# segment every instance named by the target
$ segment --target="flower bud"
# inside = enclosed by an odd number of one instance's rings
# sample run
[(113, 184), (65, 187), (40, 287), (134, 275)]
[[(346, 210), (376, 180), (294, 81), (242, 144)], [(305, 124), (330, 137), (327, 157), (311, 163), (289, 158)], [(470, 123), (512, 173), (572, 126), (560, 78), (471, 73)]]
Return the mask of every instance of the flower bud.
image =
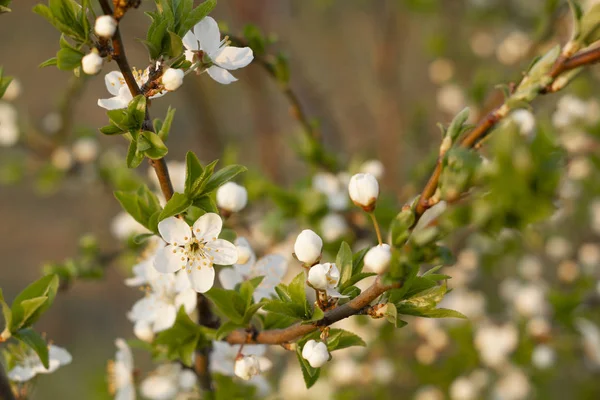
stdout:
[(168, 68), (163, 74), (162, 78), (162, 82), (166, 90), (170, 91), (174, 91), (182, 85), (184, 77), (184, 73), (183, 70), (179, 69), (172, 68)]
[(118, 23), (114, 17), (109, 15), (104, 15), (97, 18), (95, 24), (94, 29), (96, 34), (100, 37), (108, 39), (112, 38), (117, 28)]
[(365, 254), (364, 261), (364, 265), (369, 269), (378, 274), (382, 274), (386, 272), (389, 266), (391, 259), (391, 247), (387, 244), (382, 244), (372, 248)]
[(103, 59), (98, 53), (95, 49), (83, 57), (81, 61), (82, 67), (83, 72), (88, 75), (94, 75), (100, 72), (102, 68), (103, 63)]
[(373, 175), (377, 179), (382, 178), (384, 173), (385, 169), (382, 162), (376, 159), (372, 159), (363, 163), (360, 168), (360, 172)]
[(323, 243), (322, 239), (317, 234), (311, 230), (303, 230), (298, 236), (294, 245), (294, 251), (297, 259), (307, 265), (312, 265), (320, 259)]
[(348, 188), (350, 197), (354, 203), (356, 205), (368, 212), (373, 211), (379, 194), (379, 185), (374, 175), (358, 173), (351, 177)]
[(134, 323), (134, 333), (137, 338), (145, 342), (149, 343), (153, 341), (154, 337), (154, 333), (149, 323), (145, 321), (141, 320)]
[(326, 263), (322, 264), (317, 264), (311, 267), (308, 273), (308, 281), (313, 288), (321, 290), (326, 290), (335, 288), (339, 282), (340, 277), (340, 273), (336, 265), (332, 263)]
[(326, 344), (322, 342), (318, 342), (314, 340), (308, 340), (304, 346), (302, 352), (302, 357), (308, 361), (312, 368), (319, 368), (325, 364), (329, 359), (330, 355), (327, 348)]
[(249, 247), (245, 246), (241, 245), (243, 246), (236, 246), (237, 249), (238, 259), (236, 264), (246, 264), (249, 260), (251, 256), (251, 251)]
[(260, 374), (260, 366), (258, 358), (254, 355), (250, 355), (248, 356), (244, 356), (240, 358), (235, 361), (234, 371), (235, 375), (239, 377), (244, 380), (248, 380), (252, 377), (256, 375)]
[(244, 187), (233, 182), (227, 182), (217, 190), (216, 198), (218, 207), (229, 212), (238, 212), (246, 206), (247, 202), (247, 192)]

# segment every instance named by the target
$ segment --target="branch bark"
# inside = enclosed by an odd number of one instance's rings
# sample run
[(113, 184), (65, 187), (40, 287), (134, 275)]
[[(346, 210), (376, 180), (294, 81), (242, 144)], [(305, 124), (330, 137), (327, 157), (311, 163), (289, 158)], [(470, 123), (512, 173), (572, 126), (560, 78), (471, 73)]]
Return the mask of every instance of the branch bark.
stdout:
[(15, 397), (13, 392), (9, 381), (4, 369), (3, 365), (0, 362), (0, 399), (5, 400), (15, 400)]
[(385, 292), (392, 289), (401, 287), (400, 283), (388, 285), (383, 284), (378, 276), (375, 282), (358, 296), (347, 303), (341, 306), (326, 312), (322, 319), (312, 324), (296, 324), (284, 329), (276, 329), (260, 332), (254, 335), (248, 335), (248, 331), (241, 329), (230, 333), (225, 340), (231, 344), (252, 344), (256, 343), (265, 344), (283, 344), (294, 340), (318, 329), (327, 326), (358, 313)]

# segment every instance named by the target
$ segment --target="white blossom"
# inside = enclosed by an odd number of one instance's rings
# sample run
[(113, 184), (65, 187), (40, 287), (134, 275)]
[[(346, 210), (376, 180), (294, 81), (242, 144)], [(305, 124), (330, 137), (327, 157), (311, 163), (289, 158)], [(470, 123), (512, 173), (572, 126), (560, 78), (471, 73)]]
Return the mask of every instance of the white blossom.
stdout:
[(487, 366), (495, 368), (500, 367), (506, 364), (508, 355), (516, 349), (518, 342), (518, 332), (515, 326), (509, 323), (503, 325), (483, 324), (477, 330), (475, 334), (474, 343), (478, 351), (482, 362)]
[(192, 63), (199, 62), (210, 65), (206, 70), (211, 77), (216, 81), (222, 84), (228, 84), (237, 80), (229, 71), (245, 67), (253, 60), (253, 52), (249, 47), (237, 48), (229, 45), (228, 37), (221, 41), (220, 32), (217, 22), (212, 18), (207, 16), (194, 26), (192, 30), (188, 31), (183, 38), (183, 44), (187, 50), (185, 52), (186, 59)]
[(339, 214), (334, 213), (330, 213), (325, 216), (321, 221), (321, 228), (322, 234), (326, 241), (330, 242), (338, 239), (344, 235), (348, 232), (348, 225), (344, 217)]
[(535, 347), (532, 353), (532, 364), (537, 368), (541, 369), (545, 369), (549, 368), (553, 366), (555, 362), (556, 355), (554, 351), (551, 347), (542, 344)]
[[(98, 99), (98, 106), (109, 110), (126, 108), (133, 97), (126, 83), (122, 73), (118, 71), (112, 71), (105, 75), (105, 84), (109, 93), (113, 95), (114, 97), (107, 99)], [(132, 71), (135, 79), (139, 87), (142, 87), (148, 79), (149, 75), (149, 68), (143, 71), (133, 68)], [(164, 91), (151, 96), (150, 99), (158, 98), (167, 93)]]
[[(238, 255), (238, 263), (234, 264), (232, 268), (223, 268), (219, 274), (219, 279), (222, 285), (226, 289), (233, 289), (239, 284), (250, 279), (260, 276), (264, 277), (260, 284), (253, 293), (254, 302), (258, 302), (263, 298), (269, 298), (275, 294), (275, 286), (280, 284), (287, 270), (287, 261), (283, 256), (276, 254), (269, 254), (257, 260), (256, 256), (245, 238), (241, 237), (236, 239), (236, 244)], [(240, 258), (240, 253), (243, 253), (243, 258)]]
[(387, 244), (381, 244), (371, 248), (365, 255), (364, 259), (364, 263), (365, 267), (378, 274), (382, 274), (386, 272), (389, 266), (391, 259), (391, 247)]
[(112, 235), (116, 238), (120, 240), (125, 240), (139, 234), (150, 233), (147, 229), (133, 218), (130, 214), (124, 211), (121, 211), (115, 216), (111, 222), (110, 228)]
[(354, 204), (368, 211), (372, 211), (379, 195), (379, 186), (376, 178), (370, 174), (359, 173), (354, 175), (350, 180), (348, 187), (350, 197)]
[(118, 23), (114, 17), (110, 15), (102, 15), (96, 19), (95, 23), (94, 28), (95, 33), (100, 37), (108, 39), (112, 38), (112, 37), (116, 31)]
[(45, 368), (37, 354), (29, 348), (26, 349), (24, 354), (18, 359), (15, 365), (7, 374), (8, 378), (12, 381), (19, 382), (24, 382), (29, 380), (38, 374), (46, 374), (54, 372), (60, 367), (71, 363), (72, 357), (68, 351), (60, 347), (53, 345), (48, 345), (49, 367)]
[(359, 172), (367, 174), (370, 174), (377, 179), (382, 179), (385, 169), (383, 163), (378, 160), (374, 159), (370, 160), (364, 162), (359, 168)]
[(115, 342), (117, 349), (114, 361), (110, 361), (108, 367), (109, 392), (114, 395), (115, 400), (135, 400), (135, 390), (133, 374), (133, 370), (134, 366), (133, 361), (133, 357), (130, 349), (125, 340), (118, 338)]
[(526, 109), (517, 109), (510, 114), (510, 118), (517, 124), (520, 133), (524, 136), (530, 138), (534, 135), (536, 123), (535, 118), (532, 112)]
[(154, 266), (160, 273), (173, 273), (179, 270), (187, 271), (192, 288), (201, 294), (207, 291), (213, 286), (215, 274), (213, 264), (230, 265), (237, 262), (237, 250), (233, 244), (223, 239), (218, 239), (222, 226), (222, 221), (219, 215), (212, 213), (207, 213), (202, 216), (194, 223), (192, 229), (184, 221), (175, 217), (170, 217), (159, 222), (158, 229), (162, 237), (168, 244), (165, 248), (158, 250), (154, 262)]
[(325, 291), (330, 297), (346, 297), (339, 293), (336, 289), (340, 279), (340, 273), (337, 267), (334, 263), (325, 263), (323, 264), (317, 264), (311, 267), (308, 273), (308, 282), (313, 288)]
[[(210, 366), (211, 372), (231, 376), (235, 376), (235, 363), (240, 345), (230, 345), (229, 343), (220, 341), (213, 341), (213, 351), (211, 355), (211, 361)], [(267, 345), (250, 345), (246, 344), (243, 348), (243, 352), (245, 356), (254, 356), (258, 359), (259, 367), (262, 374), (272, 368), (272, 362), (264, 356), (267, 349)], [(260, 394), (264, 396), (270, 391), (270, 386), (266, 379), (261, 375), (254, 375), (247, 382), (257, 387)]]
[(97, 158), (99, 150), (98, 146), (98, 142), (94, 138), (88, 137), (84, 137), (76, 140), (73, 144), (72, 149), (73, 157), (79, 162), (84, 164), (93, 162)]
[(81, 61), (82, 69), (85, 74), (92, 75), (96, 75), (101, 71), (103, 63), (103, 58), (99, 54), (97, 50), (93, 49), (92, 51), (83, 57)]
[(302, 231), (297, 238), (294, 245), (294, 253), (297, 259), (306, 265), (312, 265), (320, 259), (322, 250), (323, 242), (321, 238), (313, 231), (308, 229)]
[(320, 172), (313, 175), (312, 188), (323, 194), (327, 197), (328, 208), (333, 211), (342, 211), (346, 209), (348, 205), (348, 196), (346, 192), (347, 183), (346, 174), (342, 173), (336, 175), (326, 172)]
[(474, 400), (478, 398), (478, 391), (475, 385), (471, 381), (468, 377), (461, 376), (452, 382), (449, 389), (450, 399), (455, 400)]
[(190, 398), (193, 394), (197, 379), (196, 374), (191, 370), (185, 369), (178, 363), (171, 363), (161, 365), (149, 374), (149, 376), (142, 381), (140, 385), (140, 391), (143, 396), (151, 400), (170, 400), (180, 396), (184, 398)]
[(259, 375), (261, 371), (260, 368), (260, 364), (258, 358), (254, 355), (250, 355), (246, 356), (242, 356), (241, 358), (236, 359), (234, 366), (234, 374), (244, 380), (248, 380), (254, 376)]
[(248, 198), (247, 190), (242, 186), (233, 182), (228, 182), (218, 188), (216, 198), (218, 207), (229, 212), (239, 212), (246, 206)]
[(576, 327), (581, 334), (583, 347), (588, 360), (596, 367), (600, 367), (600, 329), (590, 321), (579, 317), (575, 322)]
[(17, 117), (17, 112), (15, 108), (11, 104), (4, 102), (0, 101), (0, 146), (8, 147), (12, 146), (17, 143), (19, 135), (19, 131)]
[(166, 90), (170, 91), (174, 91), (178, 89), (183, 83), (184, 75), (184, 71), (180, 69), (168, 68), (163, 74), (161, 79), (164, 86)]
[(330, 356), (326, 344), (322, 342), (318, 342), (312, 339), (306, 342), (302, 350), (302, 357), (308, 361), (312, 368), (319, 368), (325, 364), (329, 360)]

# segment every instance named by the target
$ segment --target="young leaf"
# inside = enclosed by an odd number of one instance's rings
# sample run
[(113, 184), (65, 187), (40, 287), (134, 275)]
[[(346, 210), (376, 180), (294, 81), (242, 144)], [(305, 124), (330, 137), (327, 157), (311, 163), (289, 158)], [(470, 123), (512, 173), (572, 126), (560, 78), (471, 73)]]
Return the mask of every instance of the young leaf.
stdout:
[(164, 121), (160, 127), (157, 132), (162, 141), (165, 143), (168, 138), (171, 126), (174, 116), (176, 110), (170, 107), (169, 107)]
[(204, 294), (208, 298), (213, 302), (219, 311), (233, 322), (238, 324), (242, 324), (245, 311), (245, 302), (239, 293), (235, 291), (218, 288), (213, 287), (213, 288)]
[(352, 277), (353, 271), (353, 255), (349, 245), (345, 242), (342, 242), (336, 258), (336, 265), (340, 272), (339, 288), (342, 290), (346, 287), (346, 282)]
[(315, 384), (319, 377), (320, 369), (316, 369), (310, 366), (307, 360), (302, 357), (302, 353), (300, 347), (297, 347), (296, 353), (302, 372), (305, 383), (307, 388), (311, 387)]
[(146, 113), (146, 97), (143, 95), (138, 95), (132, 99), (127, 108), (127, 115), (128, 113), (130, 123), (129, 128), (132, 129), (141, 129)]
[[(54, 275), (47, 275), (34, 282), (27, 287), (14, 299), (11, 309), (12, 313), (11, 332), (20, 328), (29, 326), (36, 322), (39, 318), (50, 306), (53, 302), (58, 288), (59, 282), (58, 276)], [(44, 298), (43, 302), (40, 298)]]
[(75, 69), (81, 65), (81, 60), (84, 55), (82, 52), (69, 48), (63, 48), (58, 51), (56, 58), (57, 60), (57, 64), (58, 69), (68, 71)]
[(164, 208), (159, 217), (159, 222), (166, 218), (183, 213), (192, 205), (192, 202), (186, 194), (174, 193), (170, 200), (167, 203)]
[(45, 368), (49, 369), (49, 361), (48, 346), (44, 339), (36, 332), (30, 328), (27, 328), (16, 331), (13, 336), (21, 341), (27, 345), (36, 352)]
[(156, 345), (165, 345), (168, 359), (173, 360), (179, 360), (188, 367), (192, 365), (192, 357), (195, 350), (204, 340), (202, 328), (193, 322), (187, 314), (182, 305), (178, 311), (176, 321), (172, 327), (159, 333), (155, 340)]
[(202, 191), (204, 193), (209, 193), (215, 190), (241, 173), (247, 171), (246, 167), (239, 165), (230, 165), (221, 169), (212, 175), (208, 180)]
[(146, 140), (149, 145), (149, 147), (143, 151), (147, 158), (154, 159), (154, 160), (162, 158), (168, 153), (168, 149), (164, 143), (160, 136), (153, 132), (149, 131), (142, 131), (140, 136), (138, 140), (142, 138), (146, 139)]
[(194, 183), (202, 176), (204, 170), (198, 158), (193, 152), (189, 151), (186, 155), (186, 170), (185, 189), (185, 193), (191, 195), (192, 193)]

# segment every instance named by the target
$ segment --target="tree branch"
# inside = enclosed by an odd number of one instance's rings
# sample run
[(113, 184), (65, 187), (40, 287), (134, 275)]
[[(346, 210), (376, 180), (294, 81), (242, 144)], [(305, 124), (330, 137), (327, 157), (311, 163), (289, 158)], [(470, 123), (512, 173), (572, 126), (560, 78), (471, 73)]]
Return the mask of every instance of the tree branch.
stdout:
[(318, 329), (327, 326), (358, 313), (385, 292), (392, 289), (401, 287), (401, 283), (395, 283), (390, 285), (386, 285), (381, 282), (381, 278), (378, 277), (373, 284), (359, 295), (347, 303), (341, 306), (326, 312), (322, 319), (312, 324), (304, 324), (298, 323), (287, 328), (281, 329), (276, 329), (260, 332), (254, 335), (248, 335), (248, 331), (241, 329), (230, 333), (225, 340), (231, 344), (257, 343), (264, 344), (280, 344), (289, 342), (294, 340)]

